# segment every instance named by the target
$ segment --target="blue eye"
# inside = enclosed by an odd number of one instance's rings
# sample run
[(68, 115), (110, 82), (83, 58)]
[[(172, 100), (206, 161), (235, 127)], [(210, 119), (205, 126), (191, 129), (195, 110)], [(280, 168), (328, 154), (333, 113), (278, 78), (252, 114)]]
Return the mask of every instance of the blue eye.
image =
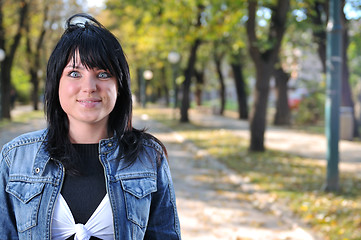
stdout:
[(73, 78), (77, 78), (81, 76), (79, 72), (75, 71), (72, 71), (67, 75)]
[(103, 79), (112, 77), (111, 74), (110, 74), (106, 72), (100, 72), (98, 75), (99, 78), (103, 78)]

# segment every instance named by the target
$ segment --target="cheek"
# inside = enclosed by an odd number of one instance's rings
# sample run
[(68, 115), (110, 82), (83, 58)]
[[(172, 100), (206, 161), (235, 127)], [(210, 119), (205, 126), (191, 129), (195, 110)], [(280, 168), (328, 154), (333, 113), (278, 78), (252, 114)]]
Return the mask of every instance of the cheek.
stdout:
[(62, 107), (63, 107), (64, 101), (67, 97), (65, 96), (67, 95), (65, 90), (66, 90), (65, 86), (62, 83), (62, 81), (60, 81), (58, 92), (59, 100)]
[(76, 90), (75, 87), (70, 84), (67, 84), (62, 81), (60, 81), (58, 93), (59, 97), (60, 104), (64, 111), (68, 105), (69, 105), (72, 98), (72, 95), (73, 97)]
[(113, 105), (114, 108), (117, 98), (117, 90), (118, 90), (116, 86), (112, 88), (111, 87), (109, 97), (112, 105)]
[(60, 87), (59, 89), (59, 100), (61, 108), (66, 112), (67, 112), (67, 110), (69, 103), (67, 100), (68, 98), (65, 92), (60, 90)]
[(112, 104), (114, 108), (114, 106), (116, 102), (118, 93), (118, 88), (116, 84), (112, 84), (107, 87), (107, 94), (111, 105)]
[(66, 80), (60, 80), (59, 87), (59, 96), (61, 95), (71, 97), (69, 96), (74, 96), (78, 91), (79, 93), (80, 88), (79, 84), (73, 83), (70, 82), (65, 79)]

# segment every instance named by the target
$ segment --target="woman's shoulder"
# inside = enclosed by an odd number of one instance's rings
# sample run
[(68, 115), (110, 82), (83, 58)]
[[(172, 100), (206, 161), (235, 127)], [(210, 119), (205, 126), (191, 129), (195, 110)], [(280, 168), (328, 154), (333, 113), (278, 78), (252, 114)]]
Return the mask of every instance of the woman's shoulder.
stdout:
[(143, 145), (147, 152), (149, 153), (149, 151), (153, 152), (153, 160), (155, 160), (157, 164), (158, 168), (164, 161), (167, 162), (168, 156), (167, 150), (163, 143), (158, 139), (155, 137), (151, 135), (150, 134), (150, 138), (147, 138), (143, 139)]
[(39, 130), (25, 133), (18, 136), (13, 139), (4, 145), (2, 151), (5, 152), (9, 151), (14, 148), (16, 148), (23, 145), (27, 145), (35, 143), (43, 142), (45, 140), (47, 132), (47, 129), (41, 129), (43, 130)]
[(162, 154), (164, 151), (164, 144), (163, 146), (162, 142), (152, 135), (149, 134), (149, 137), (145, 138), (142, 139), (143, 146), (149, 148), (153, 149), (159, 153)]
[(132, 129), (134, 130), (125, 134), (122, 139), (122, 143), (124, 147), (125, 154), (125, 158), (126, 158), (131, 162), (135, 162), (139, 159), (148, 159), (152, 163), (155, 159), (157, 163), (168, 157), (167, 156), (167, 151), (163, 143), (153, 135), (142, 130)]

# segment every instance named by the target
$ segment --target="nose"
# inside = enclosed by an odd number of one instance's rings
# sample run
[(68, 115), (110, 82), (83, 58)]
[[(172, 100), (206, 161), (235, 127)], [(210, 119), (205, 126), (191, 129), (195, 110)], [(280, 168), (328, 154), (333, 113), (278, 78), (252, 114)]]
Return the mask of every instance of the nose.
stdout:
[(97, 89), (96, 79), (92, 76), (90, 75), (85, 76), (82, 80), (82, 88), (83, 92), (90, 93), (92, 93), (96, 91)]

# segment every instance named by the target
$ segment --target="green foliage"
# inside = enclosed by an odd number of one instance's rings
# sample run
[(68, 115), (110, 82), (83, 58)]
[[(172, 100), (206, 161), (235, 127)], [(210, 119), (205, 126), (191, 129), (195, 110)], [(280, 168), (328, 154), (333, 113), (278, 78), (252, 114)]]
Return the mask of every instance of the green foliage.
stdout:
[(349, 62), (350, 78), (350, 84), (353, 88), (359, 84), (361, 77), (361, 37), (359, 33), (360, 29), (361, 31), (361, 26), (358, 24), (351, 22), (350, 25), (352, 28), (350, 36), (350, 43), (347, 51), (348, 51)]
[[(158, 68), (169, 65), (167, 58), (169, 51), (176, 51), (182, 55), (180, 66), (184, 69), (186, 65), (190, 48), (196, 39), (200, 39), (202, 43), (201, 48), (198, 52), (196, 68), (203, 69), (212, 59), (211, 52), (212, 54), (213, 41), (218, 41), (222, 42), (221, 49), (229, 52), (234, 51), (238, 51), (246, 46), (245, 41), (244, 19), (246, 14), (246, 6), (245, 2), (225, 0), (192, 0), (170, 1), (156, 1), (152, 0), (140, 1), (127, 0), (123, 1), (111, 0), (107, 0), (107, 10), (112, 20), (108, 25), (124, 44), (123, 45), (128, 56), (131, 68), (152, 68), (153, 72)], [(197, 26), (199, 11), (201, 11), (200, 26)], [(167, 84), (171, 85), (170, 80)]]
[[(189, 38), (186, 36), (181, 36), (182, 32), (178, 30), (178, 25), (188, 24), (188, 28), (191, 24), (191, 22), (184, 21), (184, 23), (180, 21), (181, 14), (178, 10), (185, 7), (178, 2), (138, 1), (121, 1), (107, 0), (107, 9), (109, 17), (113, 20), (107, 24), (105, 21), (104, 25), (108, 25), (112, 32), (119, 38), (122, 43), (130, 65), (130, 69), (132, 73), (137, 73), (137, 69), (147, 69), (151, 70), (155, 73), (160, 72), (162, 68), (169, 64), (167, 58), (169, 52), (174, 51), (183, 52), (182, 48), (184, 40)], [(154, 88), (162, 84), (167, 84), (170, 88), (171, 84), (171, 76), (166, 79), (161, 79), (155, 76), (149, 84)], [(188, 9), (183, 12), (183, 17), (189, 16), (191, 20), (192, 9)], [(133, 83), (133, 89), (137, 89), (137, 83)]]
[(326, 98), (325, 91), (325, 87), (323, 82), (319, 84), (311, 82), (310, 84), (315, 86), (313, 88), (309, 86), (309, 92), (307, 96), (303, 97), (298, 108), (295, 110), (293, 122), (297, 125), (314, 125), (324, 120), (325, 98)]
[(12, 84), (14, 87), (16, 91), (17, 95), (17, 101), (19, 101), (22, 103), (29, 103), (30, 99), (31, 89), (32, 87), (30, 82), (30, 78), (26, 71), (22, 68), (15, 66), (12, 70)]

